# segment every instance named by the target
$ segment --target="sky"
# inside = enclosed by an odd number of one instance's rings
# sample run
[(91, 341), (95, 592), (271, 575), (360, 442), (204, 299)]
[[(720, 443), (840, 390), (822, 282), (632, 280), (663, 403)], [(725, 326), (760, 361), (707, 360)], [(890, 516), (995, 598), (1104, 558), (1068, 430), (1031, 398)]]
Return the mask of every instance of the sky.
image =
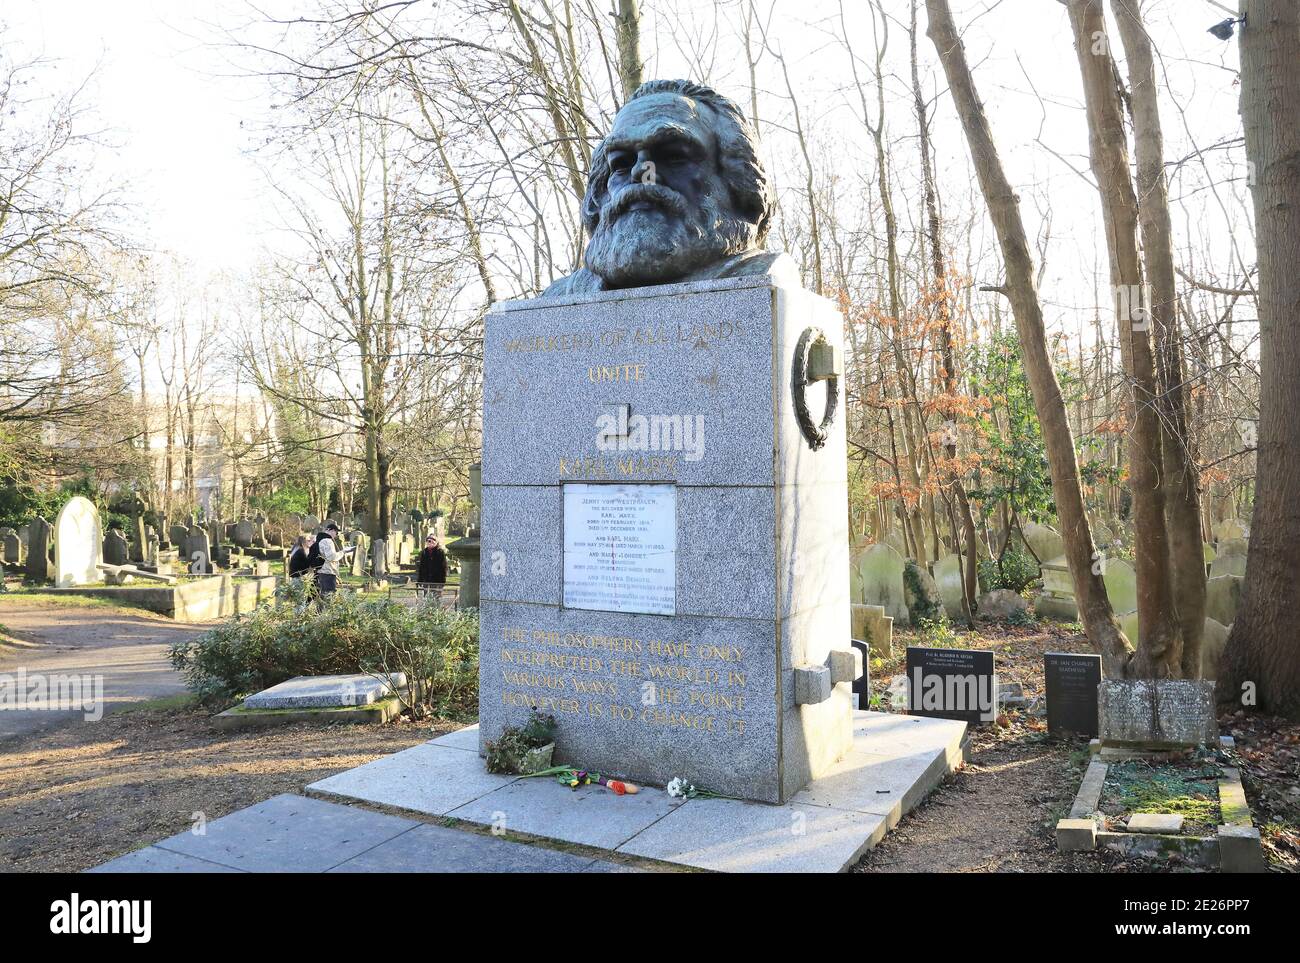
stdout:
[(220, 52), (208, 43), (213, 31), (195, 14), (201, 10), (205, 19), (239, 12), (234, 4), (124, 0), (5, 0), (1, 15), (23, 56), (43, 56), (59, 62), (56, 75), (66, 85), (90, 76), (86, 99), (115, 149), (104, 150), (97, 162), (103, 175), (126, 181), (126, 195), (136, 219), (132, 232), (157, 249), (172, 250), (195, 263), (216, 269), (238, 270), (254, 260), (257, 248), (248, 242), (265, 228), (265, 181), (253, 156), (241, 119), (261, 115), (264, 93), (251, 81), (232, 76)]
[[(57, 59), (62, 83), (94, 74), (87, 98), (116, 148), (102, 153), (100, 170), (127, 180), (135, 233), (155, 249), (170, 250), (206, 269), (240, 271), (252, 266), (271, 237), (273, 195), (253, 151), (253, 133), (271, 105), (264, 81), (241, 75), (219, 43), (221, 29), (231, 29), (251, 16), (245, 0), (3, 0), (8, 39), (25, 55)], [(967, 26), (966, 46), (1013, 183), (1027, 188), (1021, 202), (1032, 236), (1044, 225), (1040, 212), (1052, 207), (1052, 244), (1045, 287), (1061, 302), (1092, 303), (1088, 279), (1098, 261), (1096, 194), (1084, 177), (1087, 159), (1077, 68), (1063, 7), (1054, 0), (953, 0), (955, 17)], [(1149, 0), (1148, 16), (1169, 77), (1179, 95), (1197, 143), (1206, 144), (1239, 128), (1234, 80), (1235, 49), (1208, 36), (1205, 27), (1224, 18), (1228, 7), (1213, 0)], [(777, 0), (782, 44), (804, 101), (805, 121), (832, 139), (853, 125), (842, 53), (826, 35), (838, 17), (836, 0)], [(960, 128), (946, 98), (939, 97), (934, 129), (941, 180), (972, 191)], [(665, 16), (655, 0), (644, 0), (659, 43), (647, 38), (648, 74), (677, 75), (684, 71), (680, 45), (656, 18)], [(1172, 109), (1166, 118), (1170, 158), (1180, 156), (1191, 145)], [(851, 29), (861, 33), (860, 48), (870, 45), (864, 0), (848, 0)], [(927, 86), (938, 91), (942, 80), (928, 40), (921, 39)], [(891, 55), (901, 58), (907, 42), (900, 24), (891, 31)], [(696, 26), (674, 11), (678, 34), (696, 34)], [(722, 54), (719, 76), (735, 75), (735, 59)], [(1198, 216), (1182, 216), (1188, 233), (1204, 230)], [(905, 95), (905, 76), (891, 81), (896, 95)], [(282, 11), (307, 0), (277, 0)], [(704, 5), (699, 20), (707, 28), (711, 6)], [(914, 141), (898, 149), (914, 153)]]

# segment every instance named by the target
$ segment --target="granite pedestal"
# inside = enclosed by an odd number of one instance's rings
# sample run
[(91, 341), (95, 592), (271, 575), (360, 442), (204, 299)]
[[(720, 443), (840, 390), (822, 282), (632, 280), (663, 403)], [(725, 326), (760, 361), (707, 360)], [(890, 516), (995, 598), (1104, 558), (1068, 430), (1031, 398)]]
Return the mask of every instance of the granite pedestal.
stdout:
[(831, 302), (768, 275), (497, 304), (486, 319), (482, 481), (480, 720), (484, 741), (540, 710), (558, 720), (557, 758), (660, 786), (679, 776), (729, 796), (782, 803), (848, 753), (852, 739), (847, 507), (844, 414), (834, 370), (843, 348), (840, 316)]

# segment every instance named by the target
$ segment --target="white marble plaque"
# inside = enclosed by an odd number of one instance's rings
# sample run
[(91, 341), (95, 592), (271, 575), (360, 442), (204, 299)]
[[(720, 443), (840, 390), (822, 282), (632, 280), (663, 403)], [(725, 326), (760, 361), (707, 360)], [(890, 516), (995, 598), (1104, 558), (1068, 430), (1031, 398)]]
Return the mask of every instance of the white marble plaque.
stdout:
[(564, 484), (564, 606), (570, 608), (666, 615), (675, 615), (676, 547), (676, 486), (669, 484)]

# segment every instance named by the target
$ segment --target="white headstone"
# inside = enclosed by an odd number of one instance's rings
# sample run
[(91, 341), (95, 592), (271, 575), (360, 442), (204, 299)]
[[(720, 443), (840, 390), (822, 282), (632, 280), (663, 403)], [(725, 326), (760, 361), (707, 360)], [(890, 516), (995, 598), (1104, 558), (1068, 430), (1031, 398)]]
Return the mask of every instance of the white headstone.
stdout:
[(81, 496), (74, 496), (60, 511), (54, 526), (55, 566), (55, 583), (59, 588), (101, 582), (103, 577), (97, 566), (102, 560), (102, 545), (103, 537), (98, 513), (93, 503)]
[(945, 608), (950, 615), (962, 613), (963, 593), (963, 558), (951, 553), (933, 564), (933, 576)]
[(1065, 555), (1065, 548), (1063, 539), (1057, 531), (1048, 526), (1033, 523), (1029, 523), (1023, 526), (1025, 540), (1041, 563), (1055, 560)]
[(1103, 578), (1113, 611), (1118, 615), (1136, 611), (1136, 578), (1133, 566), (1123, 559), (1107, 559), (1104, 567)]
[(887, 615), (895, 620), (896, 624), (906, 624), (909, 620), (903, 576), (906, 561), (899, 552), (889, 545), (881, 543), (871, 547), (859, 555), (856, 561), (860, 580), (863, 604), (883, 606)]

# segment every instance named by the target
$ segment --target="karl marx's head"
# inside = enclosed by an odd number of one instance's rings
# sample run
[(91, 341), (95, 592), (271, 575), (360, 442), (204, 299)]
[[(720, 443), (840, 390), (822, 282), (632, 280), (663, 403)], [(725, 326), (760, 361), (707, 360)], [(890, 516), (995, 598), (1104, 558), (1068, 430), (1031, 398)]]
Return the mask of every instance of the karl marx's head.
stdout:
[(585, 257), (586, 266), (611, 288), (668, 283), (740, 253), (761, 248), (768, 232), (774, 204), (771, 185), (756, 152), (755, 135), (737, 105), (708, 87), (683, 80), (660, 80), (642, 84), (617, 114), (612, 130), (594, 153), (582, 213), (590, 238)]

